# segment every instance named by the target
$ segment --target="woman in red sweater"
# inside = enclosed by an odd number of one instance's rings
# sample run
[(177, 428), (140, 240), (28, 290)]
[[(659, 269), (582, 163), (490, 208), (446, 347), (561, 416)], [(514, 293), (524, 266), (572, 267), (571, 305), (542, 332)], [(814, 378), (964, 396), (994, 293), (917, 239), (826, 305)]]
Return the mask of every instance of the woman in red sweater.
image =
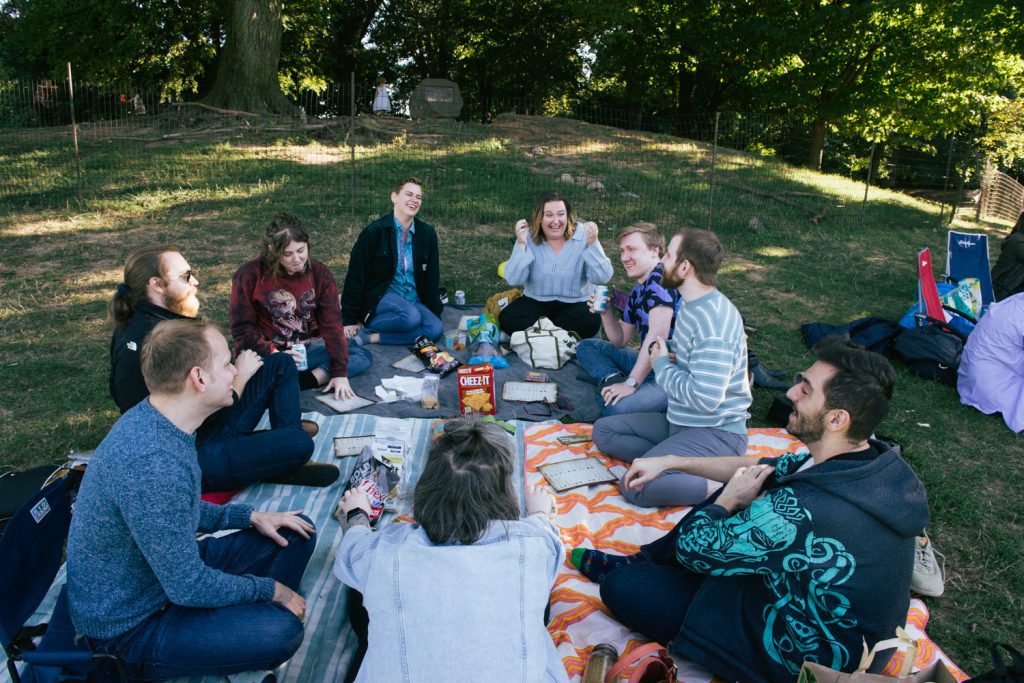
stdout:
[[(233, 276), (230, 309), (230, 328), (237, 350), (252, 349), (264, 356), (279, 351), (292, 355), (300, 367), (299, 378), (300, 390), (325, 385), (323, 392), (333, 391), (336, 398), (345, 399), (355, 396), (348, 379), (365, 371), (372, 363), (371, 353), (358, 346), (348, 347), (344, 334), (338, 288), (327, 266), (309, 256), (309, 236), (300, 220), (290, 213), (277, 213), (263, 235), (261, 255), (243, 265)], [(293, 347), (298, 343), (306, 346), (307, 369), (302, 369), (300, 352)]]

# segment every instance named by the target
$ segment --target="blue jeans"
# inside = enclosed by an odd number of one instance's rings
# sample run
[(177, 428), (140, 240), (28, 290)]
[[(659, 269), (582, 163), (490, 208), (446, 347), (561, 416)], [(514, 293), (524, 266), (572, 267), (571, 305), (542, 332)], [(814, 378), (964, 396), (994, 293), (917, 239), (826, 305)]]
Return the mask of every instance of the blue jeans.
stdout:
[[(208, 429), (201, 427), (197, 442), (198, 460), (202, 473), (202, 491), (225, 491), (239, 488), (300, 466), (310, 458), (314, 447), (313, 440), (300, 426), (299, 390), (296, 367), (291, 355), (276, 353), (264, 358), (264, 365), (249, 380), (235, 404), (208, 419), (221, 421)], [(267, 409), (270, 417), (270, 430), (253, 431)]]
[[(319, 368), (330, 377), (330, 359), (323, 338), (316, 338), (306, 343), (308, 370)], [(347, 343), (348, 352), (347, 377), (355, 377), (365, 372), (372, 363), (372, 356), (369, 351), (354, 343)]]
[(423, 336), (436, 340), (443, 334), (443, 326), (441, 320), (428, 308), (420, 302), (412, 303), (392, 291), (387, 291), (377, 306), (374, 314), (366, 328), (368, 332), (377, 332), (380, 337), (380, 344), (391, 345), (411, 345), (418, 337)]
[[(598, 383), (615, 372), (628, 376), (636, 362), (639, 352), (631, 347), (619, 348), (607, 341), (595, 339), (585, 339), (576, 346), (576, 360)], [(603, 399), (599, 395), (598, 399), (602, 409), (602, 416), (616, 415), (630, 413), (667, 412), (667, 395), (655, 380), (653, 369), (641, 384), (636, 387), (635, 393), (622, 399), (615, 405), (605, 407)]]
[[(114, 654), (121, 657), (132, 681), (156, 680), (183, 676), (221, 676), (246, 671), (273, 669), (291, 657), (301, 644), (304, 636), (303, 624), (289, 611), (273, 603), (262, 602), (212, 608), (191, 607), (169, 604), (129, 631), (110, 639), (89, 639), (94, 651)], [(253, 528), (218, 538), (206, 538), (198, 543), (200, 556), (208, 566), (236, 575), (248, 574), (269, 577), (297, 591), (303, 574), (315, 547), (315, 535), (308, 540), (287, 529), (282, 534), (290, 542), (283, 548)]]

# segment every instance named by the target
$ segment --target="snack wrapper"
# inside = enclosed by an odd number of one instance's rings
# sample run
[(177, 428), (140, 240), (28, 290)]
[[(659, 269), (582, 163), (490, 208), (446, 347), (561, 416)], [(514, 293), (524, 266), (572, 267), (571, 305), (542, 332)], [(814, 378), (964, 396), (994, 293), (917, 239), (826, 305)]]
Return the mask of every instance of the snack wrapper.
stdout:
[[(354, 489), (364, 491), (371, 502), (370, 523), (374, 525), (384, 512), (385, 504), (400, 481), (400, 472), (398, 467), (389, 462), (385, 462), (375, 457), (372, 446), (364, 446), (358, 457), (354, 470), (349, 479), (345, 490)], [(338, 516), (337, 507), (334, 516)]]
[(426, 337), (419, 337), (409, 349), (424, 363), (428, 370), (443, 377), (454, 371), (462, 364), (448, 353), (439, 349), (433, 341)]

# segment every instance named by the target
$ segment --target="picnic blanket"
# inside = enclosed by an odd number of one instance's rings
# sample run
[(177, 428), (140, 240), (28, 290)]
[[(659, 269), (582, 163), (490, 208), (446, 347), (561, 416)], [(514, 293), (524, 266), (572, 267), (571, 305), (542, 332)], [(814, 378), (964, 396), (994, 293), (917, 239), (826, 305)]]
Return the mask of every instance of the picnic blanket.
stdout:
[[(596, 384), (574, 359), (558, 370), (542, 370), (551, 382), (557, 383), (559, 398), (564, 401), (561, 408), (557, 406), (548, 407), (542, 404), (520, 404), (507, 402), (500, 399), (505, 381), (522, 381), (527, 371), (534, 370), (511, 352), (504, 356), (510, 367), (495, 370), (495, 389), (498, 397), (496, 417), (504, 420), (545, 421), (549, 419), (564, 419), (569, 422), (592, 422), (601, 416)], [(399, 401), (390, 403), (379, 403), (360, 409), (360, 413), (385, 416), (427, 418), (458, 416), (458, 397), (456, 377), (453, 373), (439, 380), (439, 408), (430, 410), (423, 409), (418, 402)], [(373, 364), (367, 372), (350, 380), (353, 390), (365, 399), (376, 400), (374, 389), (383, 379), (398, 376), (424, 376), (427, 372), (411, 373), (391, 367), (392, 363), (408, 355), (408, 347), (371, 344), (364, 347), (373, 355)], [(482, 314), (482, 305), (453, 306), (448, 304), (441, 315), (445, 330), (457, 330), (461, 317), (468, 315)], [(302, 410), (332, 415), (338, 414), (315, 398), (320, 389), (301, 392), (300, 398)], [(471, 354), (467, 349), (451, 353), (460, 362), (467, 362)], [(445, 340), (441, 338), (437, 343), (443, 348)]]
[[(673, 528), (689, 508), (684, 507), (653, 509), (636, 507), (624, 501), (613, 483), (583, 488), (578, 488), (559, 494), (555, 522), (559, 528), (566, 548), (590, 547), (617, 554), (632, 554), (642, 545), (658, 538)], [(611, 643), (622, 655), (647, 642), (641, 634), (631, 631), (613, 619), (600, 600), (598, 585), (584, 578), (567, 560), (553, 588), (549, 629), (571, 679), (579, 681), (593, 647), (599, 643)], [(557, 441), (558, 437), (574, 434), (589, 434), (593, 426), (588, 424), (530, 426), (525, 433), (525, 476), (527, 485), (543, 482), (537, 466), (586, 455), (598, 457), (617, 475), (626, 471), (626, 464), (601, 454), (590, 442), (566, 447)], [(907, 631), (921, 642), (914, 670), (926, 667), (941, 657), (959, 681), (968, 678), (925, 633), (929, 612), (922, 601), (912, 598), (907, 621)], [(806, 449), (801, 443), (781, 429), (756, 428), (749, 430), (748, 458), (775, 457), (794, 449)], [(722, 683), (718, 678), (694, 663), (676, 656), (680, 680), (689, 683)], [(886, 668), (886, 672), (895, 675), (903, 658), (899, 653)]]
[[(373, 434), (380, 417), (361, 413), (338, 416), (308, 413), (304, 417), (320, 423), (313, 460), (339, 465), (342, 477), (331, 487), (317, 488), (259, 484), (242, 491), (232, 501), (250, 504), (261, 510), (304, 510), (318, 527), (317, 545), (299, 589), (307, 601), (305, 640), (295, 656), (277, 672), (281, 683), (341, 680), (350, 667), (357, 642), (347, 618), (347, 590), (333, 575), (334, 550), (341, 537), (340, 525), (330, 516), (354, 466), (354, 458), (334, 458), (333, 437)], [(566, 547), (585, 545), (624, 554), (672, 529), (686, 508), (653, 510), (637, 508), (624, 501), (613, 484), (569, 491), (558, 496), (556, 524), (560, 527)], [(600, 602), (596, 585), (582, 578), (567, 562), (553, 587), (550, 631), (571, 678), (578, 681), (594, 643), (610, 642), (621, 651), (643, 643), (639, 634), (630, 632), (609, 617)], [(514, 479), (522, 507), (523, 484), (539, 482), (538, 465), (588, 453), (602, 458), (613, 470), (621, 473), (625, 466), (590, 449), (590, 443), (568, 447), (556, 442), (559, 435), (589, 433), (591, 424), (537, 424), (516, 421), (515, 449), (517, 454)], [(400, 419), (408, 450), (396, 509), (383, 517), (381, 524), (411, 512), (411, 491), (424, 466), (436, 419)], [(921, 601), (913, 600), (908, 618), (908, 631), (923, 642), (915, 666), (924, 666), (939, 657), (949, 660), (924, 632), (929, 613)], [(780, 429), (752, 429), (748, 455), (756, 457), (778, 455), (792, 448), (795, 440)], [(47, 620), (65, 578), (63, 569), (30, 624)], [(691, 683), (714, 681), (710, 673), (681, 660), (681, 679)], [(179, 683), (223, 683), (223, 677), (178, 678)], [(5, 668), (0, 671), (0, 683), (9, 683)], [(961, 680), (968, 677), (952, 665), (951, 669)]]

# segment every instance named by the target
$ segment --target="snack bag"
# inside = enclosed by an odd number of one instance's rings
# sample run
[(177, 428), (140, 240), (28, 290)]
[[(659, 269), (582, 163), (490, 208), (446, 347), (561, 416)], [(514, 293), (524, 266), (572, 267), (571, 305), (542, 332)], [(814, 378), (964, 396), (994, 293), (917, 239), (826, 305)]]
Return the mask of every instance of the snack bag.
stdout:
[[(384, 510), (386, 501), (392, 494), (392, 490), (399, 484), (400, 476), (398, 468), (393, 464), (379, 460), (375, 455), (371, 446), (365, 446), (358, 457), (354, 470), (349, 479), (345, 490), (352, 488), (365, 492), (371, 503), (370, 518), (371, 525), (375, 523), (381, 516)], [(337, 506), (334, 513), (336, 519), (340, 515)]]
[(461, 415), (480, 414), (495, 415), (494, 370), (493, 365), (486, 363), (473, 365), (460, 367), (457, 372), (459, 397), (459, 409)]
[(509, 367), (507, 362), (501, 355), (497, 347), (499, 342), (500, 332), (498, 326), (490, 316), (484, 314), (467, 320), (467, 328), (469, 339), (471, 357), (468, 364), (478, 364), (489, 363), (495, 368), (505, 368)]
[(419, 337), (409, 349), (424, 363), (428, 370), (443, 377), (456, 370), (462, 364), (448, 353), (440, 350), (433, 341), (426, 337)]

